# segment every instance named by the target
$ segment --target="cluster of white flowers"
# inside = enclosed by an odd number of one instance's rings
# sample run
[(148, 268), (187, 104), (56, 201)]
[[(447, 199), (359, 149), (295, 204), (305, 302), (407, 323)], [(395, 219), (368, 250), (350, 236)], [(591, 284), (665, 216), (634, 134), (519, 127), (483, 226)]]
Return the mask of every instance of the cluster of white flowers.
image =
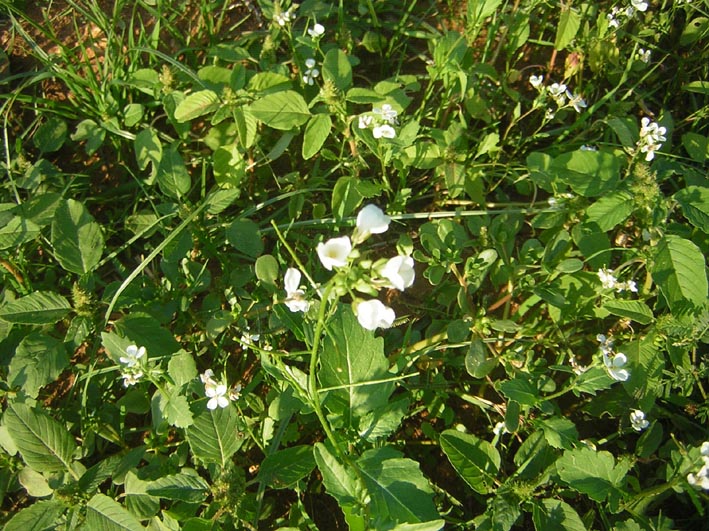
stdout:
[[(554, 82), (546, 88), (543, 84), (544, 77), (540, 75), (531, 75), (528, 82), (538, 91), (543, 95), (549, 94), (557, 106), (557, 111), (566, 107), (573, 107), (577, 113), (581, 113), (583, 109), (587, 107), (587, 103), (581, 96), (570, 91), (566, 84)], [(547, 118), (552, 119), (556, 113), (548, 108), (547, 113)]]
[(691, 486), (703, 489), (709, 491), (709, 440), (702, 443), (700, 449), (700, 453), (702, 457), (703, 465), (696, 473), (691, 473), (687, 475), (687, 481)]
[(380, 107), (374, 107), (371, 113), (360, 115), (358, 121), (358, 127), (361, 129), (366, 129), (372, 126), (372, 133), (375, 139), (384, 138), (396, 138), (396, 130), (391, 126), (398, 124), (398, 112), (389, 104), (384, 104)]
[(218, 407), (225, 408), (228, 406), (230, 401), (235, 401), (239, 398), (241, 390), (241, 385), (239, 384), (230, 389), (224, 384), (214, 379), (214, 374), (211, 369), (207, 369), (204, 373), (200, 375), (200, 379), (205, 387), (205, 396), (209, 398), (207, 405), (208, 409), (213, 410)]
[(636, 59), (637, 59), (646, 64), (650, 63), (651, 57), (651, 50), (646, 50), (643, 48), (639, 48), (636, 53)]
[(649, 422), (645, 417), (645, 413), (641, 410), (633, 409), (630, 414), (630, 419), (631, 425), (634, 430), (639, 432), (645, 429), (649, 426)]
[[(330, 271), (348, 266), (355, 246), (364, 241), (373, 234), (381, 234), (387, 230), (392, 219), (375, 205), (369, 204), (357, 214), (356, 227), (351, 238), (347, 236), (332, 238), (317, 245), (316, 251), (323, 266)], [(402, 291), (411, 286), (415, 280), (414, 261), (410, 256), (398, 255), (390, 259), (377, 262), (371, 267), (373, 274), (365, 286), (355, 288), (363, 292), (372, 293), (383, 287), (393, 288)], [(395, 311), (376, 299), (369, 300), (354, 300), (353, 309), (361, 326), (369, 330), (392, 327), (395, 319)], [(286, 288), (288, 297), (286, 303), (291, 311), (306, 311), (308, 305), (300, 286), (300, 272), (290, 268), (287, 273)]]
[(604, 364), (610, 376), (617, 381), (627, 381), (630, 376), (630, 371), (624, 367), (627, 365), (627, 357), (621, 352), (614, 352), (613, 347), (613, 340), (602, 334), (598, 334), (596, 338), (600, 344), (600, 349), (602, 353)]
[(292, 6), (286, 11), (277, 12), (274, 16), (274, 20), (278, 25), (282, 27), (287, 25), (295, 20), (295, 12), (298, 6)]
[(618, 292), (621, 292), (627, 290), (636, 293), (638, 292), (636, 281), (630, 280), (623, 282), (619, 282), (613, 274), (613, 270), (602, 268), (597, 273), (604, 289), (613, 289)]
[(144, 376), (141, 359), (146, 355), (146, 350), (144, 346), (139, 347), (134, 344), (127, 346), (125, 356), (120, 356), (119, 361), (124, 365), (121, 369), (124, 386), (128, 387), (136, 384)]
[(629, 5), (622, 7), (617, 6), (613, 7), (610, 13), (606, 16), (608, 21), (609, 27), (616, 29), (634, 16), (636, 11), (645, 12), (648, 8), (648, 3), (643, 0), (631, 0)]
[(662, 143), (666, 141), (666, 128), (661, 126), (656, 122), (651, 122), (649, 118), (643, 117), (641, 121), (640, 137), (638, 142), (637, 147), (640, 152), (645, 153), (645, 160), (649, 162), (654, 159), (655, 152), (661, 148)]
[(320, 74), (319, 69), (315, 68), (316, 62), (314, 58), (308, 58), (305, 62), (306, 69), (303, 75), (302, 79), (304, 83), (309, 85), (313, 85), (315, 80)]

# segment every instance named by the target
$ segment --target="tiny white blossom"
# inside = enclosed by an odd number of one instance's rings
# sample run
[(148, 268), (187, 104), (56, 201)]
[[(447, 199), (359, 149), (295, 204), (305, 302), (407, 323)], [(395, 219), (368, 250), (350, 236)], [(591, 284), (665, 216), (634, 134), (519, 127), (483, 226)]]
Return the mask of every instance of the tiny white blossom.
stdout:
[(143, 357), (146, 353), (146, 349), (142, 346), (139, 348), (134, 344), (126, 347), (126, 356), (121, 356), (119, 359), (120, 362), (124, 364), (129, 368), (131, 368), (137, 365), (139, 359)]
[(412, 257), (399, 255), (388, 260), (381, 271), (381, 275), (388, 280), (393, 287), (400, 291), (403, 291), (412, 285), (415, 279), (414, 261)]
[(216, 382), (214, 379), (214, 374), (212, 370), (213, 369), (207, 369), (204, 373), (200, 374), (200, 379), (203, 384), (212, 383), (216, 386)]
[(124, 387), (128, 387), (134, 385), (139, 382), (143, 375), (143, 371), (139, 371), (131, 373), (122, 374)]
[(626, 289), (632, 292), (637, 293), (638, 291), (637, 285), (635, 281), (631, 280), (629, 280), (624, 283), (625, 285), (625, 289)]
[(360, 115), (358, 119), (358, 125), (359, 129), (365, 129), (369, 127), (372, 123), (374, 118), (370, 115)]
[(641, 120), (640, 138), (637, 144), (637, 146), (641, 152), (646, 154), (645, 159), (648, 162), (654, 159), (654, 153), (661, 148), (662, 143), (666, 141), (666, 128), (661, 126), (656, 122), (651, 122), (649, 118), (643, 117)]
[(593, 152), (598, 151), (598, 148), (594, 146), (587, 145), (583, 145), (578, 148), (582, 151), (589, 151)]
[(218, 407), (225, 408), (229, 405), (229, 400), (227, 396), (227, 386), (223, 384), (211, 381), (206, 383), (205, 384), (205, 395), (210, 399), (207, 404), (207, 409), (213, 410)]
[(559, 107), (563, 106), (566, 101), (566, 97), (567, 85), (558, 83), (554, 83), (548, 87), (549, 92)]
[(615, 289), (617, 284), (617, 280), (615, 276), (612, 275), (613, 271), (605, 268), (601, 268), (597, 273), (600, 281), (601, 281), (603, 288), (608, 289)]
[(642, 62), (646, 64), (650, 62), (651, 58), (651, 50), (646, 50), (642, 48), (639, 48), (636, 55), (636, 58)]
[(320, 242), (316, 248), (317, 253), (324, 267), (328, 270), (332, 270), (333, 267), (342, 267), (347, 265), (347, 260), (349, 255), (352, 250), (352, 243), (348, 236), (329, 239), (327, 242)]
[(649, 422), (646, 420), (644, 412), (636, 409), (631, 411), (630, 416), (631, 425), (634, 430), (639, 432), (645, 429), (649, 426)]
[(494, 435), (498, 436), (505, 433), (509, 433), (504, 422), (501, 421), (496, 423), (492, 430)]
[(567, 90), (566, 94), (569, 99), (569, 105), (573, 106), (577, 113), (582, 112), (582, 109), (587, 107), (585, 100), (581, 96), (574, 94)]
[(709, 456), (709, 441), (704, 441), (706, 442), (703, 442), (700, 448), (700, 454), (703, 456)]
[(530, 75), (529, 79), (529, 83), (535, 88), (539, 88), (542, 85), (543, 81), (543, 76), (541, 75)]
[(384, 104), (379, 108), (375, 107), (372, 112), (375, 114), (380, 115), (383, 120), (388, 123), (392, 124), (396, 124), (397, 120), (398, 112), (392, 108), (391, 104)]
[(627, 381), (630, 376), (630, 372), (624, 368), (627, 362), (627, 357), (622, 353), (618, 352), (612, 357), (607, 353), (603, 351), (603, 357), (604, 363), (611, 377), (618, 381)]
[(282, 27), (296, 19), (295, 18), (295, 12), (296, 7), (290, 7), (289, 10), (279, 13), (274, 16), (274, 20), (278, 25)]
[(255, 345), (260, 339), (260, 334), (251, 334), (248, 329), (243, 332), (241, 338), (241, 342), (248, 347)]
[(309, 85), (313, 85), (315, 80), (320, 74), (319, 69), (315, 68), (316, 62), (314, 58), (308, 58), (305, 62), (306, 69), (302, 78), (303, 82)]
[(370, 234), (380, 234), (386, 232), (391, 221), (391, 218), (383, 212), (380, 208), (373, 204), (368, 204), (359, 211), (356, 221), (356, 226), (357, 232), (367, 235)]
[(310, 306), (310, 302), (304, 299), (305, 292), (300, 287), (301, 274), (299, 270), (294, 268), (288, 268), (284, 276), (284, 287), (286, 291), (287, 298), (285, 302), (286, 305), (291, 312), (307, 312)]
[(309, 34), (311, 38), (315, 39), (319, 38), (324, 34), (325, 30), (324, 26), (318, 23), (316, 23), (312, 28), (308, 29), (308, 34)]
[(358, 303), (355, 307), (355, 311), (358, 321), (362, 327), (368, 330), (375, 330), (378, 328), (390, 328), (395, 320), (395, 314), (393, 309), (384, 305), (378, 298)]
[(648, 9), (648, 3), (643, 0), (631, 0), (632, 9), (633, 8), (639, 11), (644, 12)]
[(305, 64), (307, 68), (311, 69), (315, 67), (316, 63), (316, 62), (314, 58), (309, 58), (305, 60)]
[(393, 127), (387, 124), (382, 124), (384, 125), (379, 125), (374, 127), (372, 131), (373, 136), (377, 139), (382, 138), (387, 138), (391, 139), (396, 137), (396, 132)]

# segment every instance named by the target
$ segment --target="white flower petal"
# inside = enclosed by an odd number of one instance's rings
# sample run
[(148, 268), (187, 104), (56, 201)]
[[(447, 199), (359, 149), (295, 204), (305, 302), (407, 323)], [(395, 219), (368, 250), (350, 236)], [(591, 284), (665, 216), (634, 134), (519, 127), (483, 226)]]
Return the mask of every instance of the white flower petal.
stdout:
[(352, 245), (349, 236), (343, 236), (345, 237), (333, 238), (325, 242), (319, 243), (316, 249), (318, 255), (324, 267), (328, 270), (332, 270), (333, 267), (342, 267), (346, 266), (348, 257), (352, 249)]
[(364, 301), (357, 304), (355, 310), (358, 321), (362, 327), (368, 330), (375, 330), (378, 328), (387, 328), (391, 327), (395, 319), (395, 314), (393, 310), (385, 305), (377, 299), (373, 299), (368, 301)]

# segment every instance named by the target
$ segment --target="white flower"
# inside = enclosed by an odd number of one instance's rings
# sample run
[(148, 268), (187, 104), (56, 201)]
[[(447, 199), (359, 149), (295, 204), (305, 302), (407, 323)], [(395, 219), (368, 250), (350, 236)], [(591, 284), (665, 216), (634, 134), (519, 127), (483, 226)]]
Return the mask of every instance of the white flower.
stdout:
[(310, 29), (308, 29), (308, 33), (311, 37), (311, 38), (315, 39), (319, 38), (324, 34), (325, 30), (324, 26), (318, 23), (317, 23)]
[(630, 416), (631, 425), (634, 430), (639, 432), (645, 429), (649, 426), (649, 422), (646, 420), (644, 412), (636, 409), (631, 411)]
[(500, 436), (500, 435), (505, 433), (509, 433), (504, 422), (500, 421), (501, 422), (497, 422), (493, 428), (493, 434), (496, 436)]
[(617, 353), (612, 357), (604, 351), (603, 356), (604, 363), (611, 377), (618, 381), (628, 381), (630, 374), (628, 370), (623, 368), (627, 362), (627, 357), (622, 353)]
[(255, 345), (260, 339), (260, 334), (251, 334), (249, 331), (248, 326), (245, 332), (243, 332), (241, 338), (241, 342), (248, 347)]
[(624, 283), (624, 288), (632, 292), (637, 293), (638, 291), (637, 285), (635, 281), (631, 280), (629, 280)]
[(119, 359), (120, 362), (125, 364), (129, 369), (137, 365), (139, 359), (143, 357), (146, 353), (146, 349), (142, 345), (139, 349), (135, 344), (126, 347), (126, 356), (121, 356)]
[(539, 88), (542, 85), (543, 81), (543, 76), (541, 75), (530, 75), (529, 79), (529, 83), (535, 88)]
[(700, 452), (702, 456), (709, 456), (709, 441), (704, 441), (706, 442), (703, 442), (700, 448)]
[(648, 3), (643, 0), (631, 0), (631, 4), (633, 8), (638, 10), (639, 11), (644, 12), (646, 11), (648, 7)]
[(225, 408), (228, 406), (229, 402), (227, 395), (227, 386), (223, 384), (212, 381), (205, 382), (205, 395), (210, 399), (207, 404), (207, 409), (213, 410), (218, 407)]
[(342, 237), (334, 238), (330, 239), (326, 242), (319, 243), (316, 248), (317, 253), (324, 267), (328, 270), (332, 270), (333, 267), (343, 267), (347, 265), (347, 260), (349, 255), (352, 250), (352, 243), (347, 235)]
[(398, 112), (392, 108), (391, 104), (383, 104), (381, 108), (373, 108), (373, 113), (381, 116), (382, 120), (390, 124), (396, 124), (397, 120)]
[(666, 128), (661, 126), (656, 122), (651, 122), (649, 118), (643, 117), (641, 120), (640, 138), (637, 144), (637, 146), (641, 152), (646, 154), (645, 159), (648, 162), (654, 159), (654, 152), (660, 149), (662, 145), (662, 143), (666, 141)]
[(617, 284), (617, 280), (615, 276), (612, 275), (613, 271), (605, 268), (600, 268), (597, 274), (602, 284), (603, 288), (608, 289), (614, 289)]
[(567, 87), (565, 84), (554, 83), (548, 87), (549, 92), (552, 96), (556, 102), (559, 107), (563, 106), (565, 102)]
[(589, 151), (593, 152), (598, 151), (598, 148), (594, 146), (587, 145), (583, 145), (578, 148), (582, 151)]
[(300, 287), (301, 274), (299, 270), (294, 268), (288, 268), (284, 276), (284, 285), (287, 296), (286, 305), (291, 312), (307, 312), (310, 306), (310, 302), (304, 299), (305, 292)]
[(318, 69), (313, 67), (317, 66), (314, 58), (308, 58), (305, 62), (306, 70), (303, 76), (303, 82), (309, 85), (313, 85), (316, 78), (319, 77), (320, 73)]
[(391, 218), (384, 213), (380, 208), (373, 204), (368, 204), (359, 211), (356, 222), (356, 228), (359, 233), (366, 234), (380, 234), (386, 232), (391, 221)]
[(620, 27), (620, 23), (618, 19), (612, 14), (608, 13), (607, 16), (609, 27), (614, 28), (616, 29)]
[(212, 383), (213, 385), (217, 385), (217, 384), (213, 377), (214, 377), (214, 373), (213, 373), (212, 369), (208, 369), (202, 374), (200, 374), (200, 379), (203, 384)]
[(595, 337), (600, 344), (599, 346), (601, 350), (605, 355), (609, 355), (613, 349), (613, 345), (614, 341), (608, 338), (603, 334), (599, 334)]
[(636, 58), (646, 64), (650, 62), (651, 58), (651, 50), (646, 50), (642, 48), (639, 48), (636, 55)]
[(569, 105), (573, 106), (577, 113), (581, 113), (582, 109), (587, 107), (585, 100), (581, 96), (574, 94), (567, 90), (566, 94), (569, 99)]
[(131, 373), (126, 373), (122, 375), (124, 381), (123, 382), (124, 387), (128, 387), (134, 385), (139, 382), (143, 375), (143, 371), (138, 371)]
[(275, 22), (280, 26), (284, 26), (291, 22), (295, 19), (295, 15), (294, 11), (298, 7), (296, 6), (290, 8), (287, 11), (276, 14), (274, 17)]
[(359, 129), (365, 129), (369, 127), (372, 123), (374, 118), (370, 115), (360, 115), (358, 121), (358, 125)]
[(241, 384), (236, 384), (235, 386), (230, 389), (229, 388), (229, 392), (228, 396), (230, 401), (235, 401), (239, 399), (241, 392), (242, 388)]
[(355, 312), (360, 325), (367, 330), (376, 330), (376, 328), (387, 328), (391, 327), (395, 319), (395, 315), (394, 310), (386, 306), (376, 298), (358, 303), (355, 307)]
[(396, 137), (396, 132), (393, 127), (387, 124), (382, 124), (384, 125), (379, 125), (374, 127), (372, 131), (373, 136), (377, 139), (382, 138), (387, 138), (391, 139)]
[(381, 275), (389, 281), (394, 288), (403, 291), (412, 285), (415, 279), (414, 260), (409, 256), (405, 256), (399, 255), (388, 260), (381, 271)]

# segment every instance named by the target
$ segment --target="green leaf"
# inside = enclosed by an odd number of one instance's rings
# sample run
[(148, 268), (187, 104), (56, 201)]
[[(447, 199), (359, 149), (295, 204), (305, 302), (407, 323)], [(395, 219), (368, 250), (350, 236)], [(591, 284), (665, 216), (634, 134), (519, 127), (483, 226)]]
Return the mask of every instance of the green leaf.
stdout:
[(323, 113), (312, 115), (307, 124), (305, 130), (302, 147), (302, 157), (307, 160), (316, 154), (322, 147), (330, 132), (332, 125), (332, 121), (329, 114)]
[(709, 188), (697, 186), (689, 186), (675, 193), (674, 198), (680, 205), (684, 215), (690, 223), (707, 234), (709, 234)]
[(69, 359), (62, 343), (54, 338), (38, 333), (33, 333), (23, 338), (10, 362), (7, 379), (9, 384), (14, 387), (21, 387), (29, 397), (36, 398), (41, 387), (55, 380), (69, 364)]
[(536, 406), (540, 400), (539, 392), (535, 385), (527, 377), (520, 374), (511, 380), (503, 381), (500, 385), (500, 389), (509, 399), (514, 400), (523, 405)]
[(215, 111), (220, 107), (221, 103), (218, 95), (213, 90), (200, 90), (187, 95), (176, 107), (174, 113), (174, 117), (177, 122), (182, 123), (186, 122)]
[(340, 305), (336, 314), (328, 323), (328, 333), (324, 339), (320, 370), (318, 376), (322, 387), (341, 387), (340, 389), (329, 391), (324, 402), (326, 407), (334, 413), (342, 416), (346, 425), (354, 426), (353, 417), (359, 417), (387, 403), (394, 386), (392, 382), (376, 382), (390, 376), (388, 365), (384, 352), (384, 343), (382, 338), (375, 338), (373, 333), (362, 328), (348, 306)]
[(258, 225), (254, 222), (248, 219), (237, 219), (230, 224), (226, 229), (226, 236), (229, 243), (237, 250), (252, 258), (258, 257), (264, 251), (264, 244), (261, 238)]
[(5, 305), (0, 308), (0, 319), (11, 323), (32, 325), (53, 324), (65, 317), (71, 309), (69, 302), (64, 297), (53, 292), (40, 292), (38, 291), (11, 302)]
[(161, 191), (170, 198), (179, 199), (184, 195), (188, 193), (191, 187), (191, 179), (183, 160), (176, 146), (171, 146), (163, 152), (158, 165), (157, 174), (157, 181)]
[(40, 227), (33, 221), (17, 216), (13, 216), (0, 230), (0, 249), (14, 249), (26, 242), (31, 241), (38, 237), (40, 233)]
[(327, 81), (332, 81), (337, 89), (343, 92), (347, 91), (352, 85), (352, 69), (346, 54), (338, 48), (330, 48), (325, 57), (323, 63), (323, 79)]
[(562, 4), (561, 9), (561, 13), (555, 39), (554, 48), (559, 51), (565, 48), (575, 37), (580, 27), (581, 19), (580, 13), (572, 8), (568, 5)]
[(17, 476), (18, 480), (30, 496), (43, 498), (53, 494), (53, 490), (49, 485), (47, 478), (42, 474), (29, 467), (26, 467), (21, 470)]
[(310, 474), (315, 466), (315, 460), (312, 449), (310, 445), (300, 445), (278, 451), (269, 455), (262, 461), (257, 479), (266, 485), (270, 488), (280, 489), (285, 488), (292, 488), (302, 479)]
[(157, 175), (159, 164), (162, 158), (163, 148), (156, 131), (151, 128), (147, 128), (140, 131), (136, 136), (134, 143), (134, 148), (137, 165), (141, 170), (145, 170), (152, 163), (151, 173), (151, 177), (148, 181), (148, 184), (153, 184), (153, 181)]
[(75, 133), (71, 135), (71, 139), (77, 142), (86, 140), (85, 151), (88, 155), (92, 155), (102, 145), (105, 138), (106, 130), (98, 125), (94, 120), (89, 119), (85, 119), (78, 124), (76, 128)]
[(652, 276), (671, 308), (676, 308), (686, 300), (697, 306), (703, 305), (706, 301), (708, 287), (705, 264), (705, 258), (702, 252), (693, 242), (674, 235), (666, 235), (657, 246), (654, 263), (651, 270)]
[(246, 162), (243, 155), (235, 143), (217, 147), (213, 154), (213, 170), (216, 181), (221, 186), (240, 192), (239, 185), (246, 174)]
[(85, 528), (94, 531), (143, 531), (145, 529), (135, 517), (116, 501), (103, 494), (100, 493), (93, 496), (87, 505)]
[(360, 204), (363, 198), (359, 190), (359, 180), (353, 176), (341, 176), (337, 181), (333, 189), (331, 202), (332, 211), (336, 218), (341, 219), (351, 214)]
[(488, 358), (488, 351), (483, 341), (479, 339), (475, 339), (471, 343), (465, 358), (465, 367), (468, 374), (474, 378), (483, 378), (489, 374), (497, 365), (497, 360), (493, 358)]
[(605, 232), (609, 231), (627, 219), (633, 211), (635, 206), (633, 197), (629, 192), (623, 191), (617, 191), (600, 198), (586, 209), (586, 213), (587, 221), (596, 223), (601, 230)]
[(603, 306), (603, 308), (613, 315), (629, 318), (642, 325), (650, 324), (653, 321), (654, 317), (652, 310), (642, 301), (627, 300), (608, 300)]
[(193, 380), (198, 376), (198, 372), (195, 361), (191, 353), (181, 350), (180, 351), (171, 356), (168, 365), (168, 373), (172, 380), (176, 386), (181, 386)]
[(151, 482), (146, 487), (146, 493), (149, 495), (171, 500), (175, 500), (192, 503), (198, 503), (204, 501), (209, 491), (209, 486), (204, 479), (197, 475), (181, 473), (161, 477)]
[(371, 514), (376, 515), (378, 521), (404, 522), (409, 523), (426, 522), (440, 518), (433, 501), (433, 492), (428, 482), (421, 472), (418, 463), (410, 459), (403, 458), (401, 453), (389, 447), (367, 450), (357, 462), (368, 492), (371, 497)]
[(241, 191), (239, 188), (229, 188), (218, 190), (210, 194), (208, 198), (209, 203), (208, 212), (210, 214), (218, 214), (222, 212), (227, 208), (233, 204), (235, 200), (239, 198)]
[(313, 450), (314, 459), (323, 478), (323, 483), (328, 493), (336, 499), (340, 507), (352, 507), (357, 505), (365, 496), (365, 491), (364, 486), (359, 480), (354, 471), (348, 470), (346, 466), (339, 462), (336, 456), (322, 443), (315, 443)]
[(604, 451), (597, 452), (587, 447), (583, 446), (577, 449), (565, 451), (563, 456), (558, 459), (556, 465), (560, 478), (572, 488), (598, 502), (603, 502), (610, 494), (619, 495), (627, 471), (626, 467), (620, 465), (616, 466), (614, 457), (610, 452)]
[(209, 410), (205, 409), (194, 417), (194, 422), (186, 431), (187, 439), (193, 454), (198, 458), (206, 463), (215, 463), (224, 467), (232, 456), (240, 447), (245, 438), (240, 433), (245, 427), (241, 425), (237, 412), (231, 407)]
[(76, 446), (72, 437), (66, 428), (44, 413), (33, 410), (25, 404), (10, 402), (5, 412), (3, 419), (10, 435), (27, 465), (40, 472), (47, 472), (66, 471), (71, 469), (72, 455)]
[(550, 169), (561, 181), (569, 185), (575, 193), (585, 197), (595, 197), (603, 195), (616, 189), (620, 178), (620, 157), (610, 153), (598, 151), (576, 151), (560, 155), (553, 160)]
[(554, 417), (547, 419), (539, 419), (534, 423), (541, 428), (549, 445), (554, 448), (558, 448), (571, 449), (577, 445), (579, 439), (579, 435), (575, 425), (571, 420), (560, 417)]
[(33, 141), (36, 148), (42, 153), (50, 153), (59, 150), (63, 145), (66, 139), (68, 131), (68, 127), (66, 121), (57, 117), (51, 117), (37, 129), (33, 137)]
[(709, 156), (709, 138), (705, 136), (691, 132), (687, 132), (682, 137), (682, 143), (685, 149), (692, 159), (696, 162), (703, 164)]
[(587, 528), (575, 510), (570, 505), (563, 501), (554, 499), (544, 499), (539, 503), (535, 502), (533, 508), (533, 519), (536, 531), (585, 531)]
[(163, 417), (169, 424), (178, 428), (187, 428), (193, 424), (193, 416), (191, 411), (189, 402), (185, 396), (179, 394), (179, 389), (173, 388), (168, 396), (164, 392), (157, 391), (159, 399), (159, 407)]
[(445, 430), (440, 436), (439, 442), (443, 451), (460, 476), (475, 491), (482, 494), (486, 494), (494, 490), (495, 480), (499, 470), (501, 460), (497, 449), (489, 443), (471, 434), (462, 433), (455, 430)]
[(361, 417), (359, 424), (359, 436), (370, 442), (374, 442), (378, 439), (386, 438), (399, 428), (403, 419), (407, 412), (410, 404), (408, 398), (404, 398), (389, 403), (370, 412)]
[(291, 90), (287, 90), (266, 95), (260, 98), (250, 105), (248, 109), (255, 117), (274, 129), (287, 130), (300, 126), (307, 122), (311, 115), (306, 102), (300, 94)]
[(65, 270), (82, 275), (93, 270), (101, 259), (105, 244), (101, 228), (81, 202), (69, 198), (57, 208), (51, 227), (51, 240), (57, 260)]
[(4, 531), (42, 531), (54, 529), (65, 508), (63, 504), (57, 501), (49, 500), (42, 500), (24, 508), (18, 512), (5, 524)]
[(255, 268), (256, 277), (263, 282), (270, 285), (275, 286), (279, 276), (279, 269), (277, 259), (269, 254), (260, 256), (256, 261)]

